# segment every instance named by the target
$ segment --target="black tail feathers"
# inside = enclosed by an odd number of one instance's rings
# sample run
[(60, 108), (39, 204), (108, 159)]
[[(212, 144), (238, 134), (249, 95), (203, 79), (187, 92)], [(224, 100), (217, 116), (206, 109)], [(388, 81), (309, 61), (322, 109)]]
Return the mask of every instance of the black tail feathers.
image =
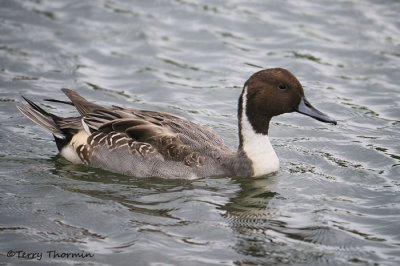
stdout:
[(24, 100), (28, 103), (28, 105), (24, 104), (17, 105), (17, 107), (20, 111), (23, 114), (35, 123), (43, 128), (48, 130), (53, 133), (56, 137), (60, 138), (64, 138), (64, 134), (61, 130), (57, 124), (57, 120), (61, 120), (59, 117), (46, 111), (38, 105), (32, 101), (22, 96)]
[(32, 121), (53, 134), (57, 146), (60, 151), (63, 147), (69, 143), (72, 138), (73, 134), (78, 131), (79, 118), (62, 118), (48, 112), (32, 101), (27, 98), (22, 96), (27, 103), (28, 104), (21, 104), (17, 105), (18, 110)]

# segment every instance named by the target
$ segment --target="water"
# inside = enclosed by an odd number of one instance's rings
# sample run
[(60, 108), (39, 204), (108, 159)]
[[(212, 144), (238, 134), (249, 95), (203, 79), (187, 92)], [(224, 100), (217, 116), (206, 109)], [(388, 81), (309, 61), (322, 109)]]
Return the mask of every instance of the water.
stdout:
[[(2, 265), (63, 265), (67, 264), (118, 265), (398, 265), (400, 261), (400, 145), (399, 73), (400, 67), (400, 3), (396, 1), (355, 1), (345, 0), (326, 3), (322, 1), (210, 1), (190, 0), (168, 1), (123, 1), (119, 0), (79, 1), (15, 1), (0, 2), (0, 261)], [(236, 103), (244, 81), (254, 72), (267, 67), (286, 67), (298, 76), (305, 88), (307, 96), (314, 105), (338, 120), (338, 126), (327, 125), (297, 114), (287, 114), (273, 120), (270, 132), (272, 142), (281, 160), (281, 170), (275, 175), (253, 179), (237, 178), (206, 178), (193, 181), (132, 178), (69, 164), (57, 156), (52, 137), (18, 113), (14, 105), (25, 95), (37, 100), (63, 97), (59, 89), (65, 87), (73, 88), (98, 103), (167, 111), (212, 127), (233, 147), (237, 146)], [(42, 253), (42, 259), (7, 257), (9, 250)], [(58, 112), (66, 116), (75, 112), (67, 106), (58, 106)], [(92, 255), (84, 258), (66, 258), (68, 252)], [(51, 256), (51, 250), (65, 257)], [(56, 105), (46, 104), (51, 111)]]

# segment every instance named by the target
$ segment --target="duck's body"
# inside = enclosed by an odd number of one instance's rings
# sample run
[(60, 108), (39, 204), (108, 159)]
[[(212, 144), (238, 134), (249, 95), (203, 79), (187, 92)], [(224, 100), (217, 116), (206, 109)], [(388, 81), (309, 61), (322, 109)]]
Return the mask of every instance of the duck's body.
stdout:
[[(267, 69), (254, 74), (246, 83), (239, 99), (239, 147), (236, 152), (226, 146), (221, 138), (209, 128), (170, 114), (158, 112), (115, 107), (108, 108), (89, 102), (72, 90), (62, 89), (65, 93), (79, 112), (79, 117), (62, 118), (49, 113), (31, 101), (26, 99), (29, 105), (19, 105), (20, 111), (33, 121), (52, 132), (61, 155), (69, 161), (128, 175), (139, 177), (157, 176), (167, 178), (176, 178), (191, 179), (207, 176), (257, 176), (271, 173), (279, 170), (279, 161), (268, 139), (268, 128), (270, 119), (274, 116), (282, 113), (296, 111), (304, 113), (322, 121), (336, 123), (330, 118), (312, 108), (312, 106), (306, 107), (315, 112), (310, 114), (298, 109), (303, 103), (303, 108), (307, 104), (300, 84), (294, 76), (284, 69)], [(283, 83), (286, 88), (279, 88)], [(61, 101), (53, 100), (51, 101), (66, 103)]]

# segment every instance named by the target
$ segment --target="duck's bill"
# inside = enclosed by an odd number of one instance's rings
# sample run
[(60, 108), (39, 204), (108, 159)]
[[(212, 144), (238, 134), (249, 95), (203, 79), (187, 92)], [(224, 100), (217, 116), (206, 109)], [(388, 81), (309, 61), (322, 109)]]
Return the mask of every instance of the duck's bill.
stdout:
[(312, 106), (304, 96), (301, 100), (300, 104), (298, 106), (295, 110), (297, 112), (311, 117), (315, 119), (323, 122), (330, 123), (335, 125), (337, 124), (336, 120), (335, 120), (331, 118), (327, 115), (321, 112)]

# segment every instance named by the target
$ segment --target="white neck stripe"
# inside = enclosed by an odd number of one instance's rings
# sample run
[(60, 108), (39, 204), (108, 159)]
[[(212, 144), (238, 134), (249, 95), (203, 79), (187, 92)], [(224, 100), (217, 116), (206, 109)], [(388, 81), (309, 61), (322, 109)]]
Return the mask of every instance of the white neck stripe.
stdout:
[(247, 86), (243, 89), (242, 100), (242, 109), (240, 125), (241, 129), (242, 144), (242, 148), (245, 153), (252, 163), (252, 168), (255, 176), (263, 175), (278, 171), (279, 167), (279, 160), (269, 140), (268, 135), (264, 135), (260, 133), (256, 133), (251, 124), (248, 118), (246, 113), (247, 101)]

